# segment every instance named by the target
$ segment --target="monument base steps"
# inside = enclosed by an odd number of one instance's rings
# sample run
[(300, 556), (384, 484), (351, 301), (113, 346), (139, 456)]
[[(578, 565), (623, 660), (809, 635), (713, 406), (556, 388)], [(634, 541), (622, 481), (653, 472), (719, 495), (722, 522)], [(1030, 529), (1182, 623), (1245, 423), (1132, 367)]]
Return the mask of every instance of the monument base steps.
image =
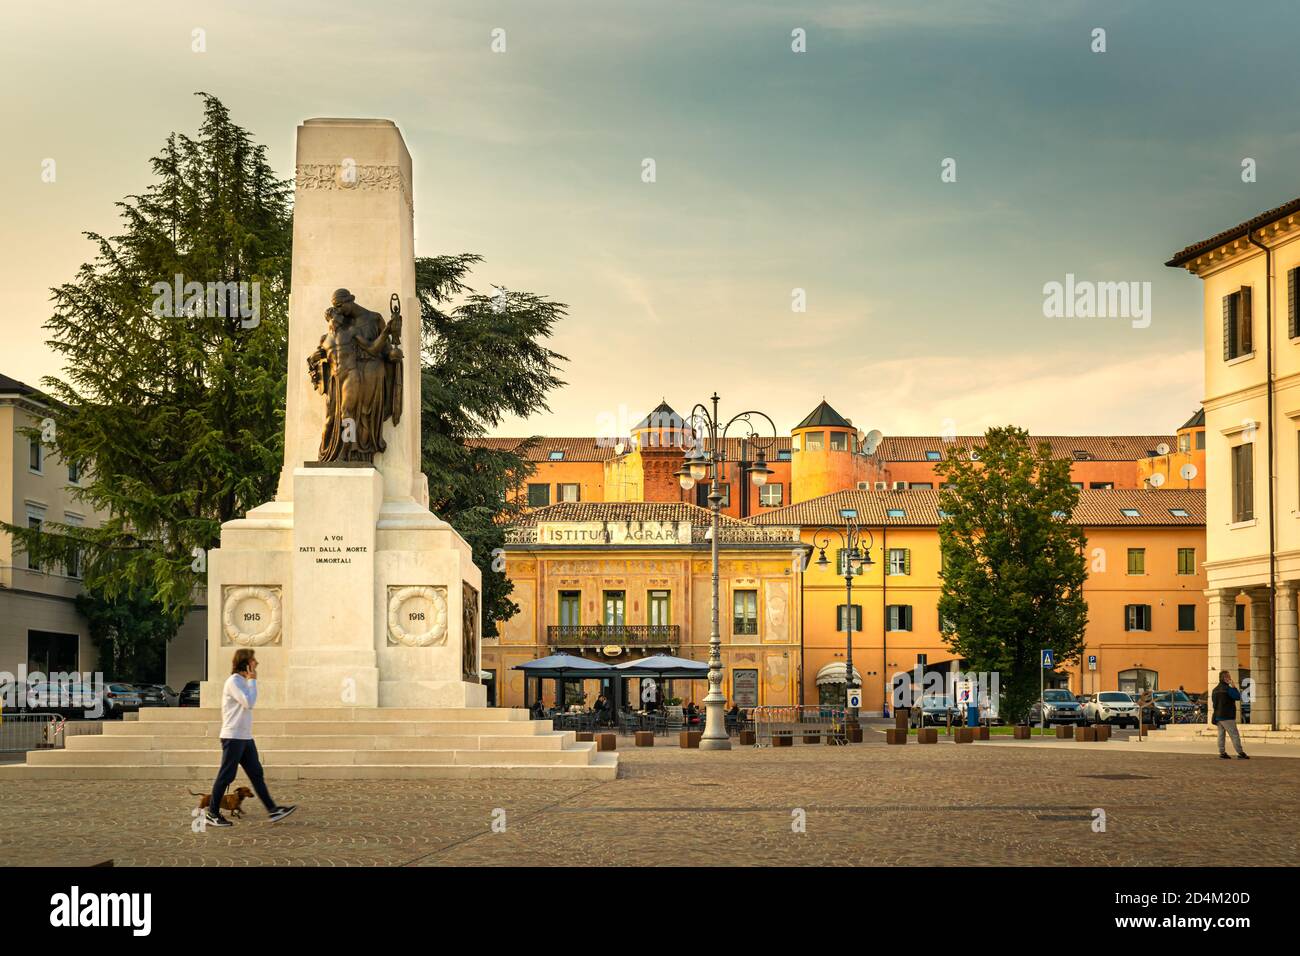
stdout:
[[(617, 753), (598, 752), (595, 743), (578, 742), (573, 732), (552, 730), (551, 722), (530, 720), (524, 710), (499, 708), (410, 709), (406, 708), (258, 708), (253, 732), (268, 780), (327, 779), (515, 778), (608, 780), (618, 776)], [(209, 786), (220, 761), (220, 713), (210, 708), (150, 708), (121, 721), (105, 721), (102, 734), (68, 737), (66, 749), (31, 751), (26, 763), (0, 767), (0, 779), (40, 779), (187, 780)]]

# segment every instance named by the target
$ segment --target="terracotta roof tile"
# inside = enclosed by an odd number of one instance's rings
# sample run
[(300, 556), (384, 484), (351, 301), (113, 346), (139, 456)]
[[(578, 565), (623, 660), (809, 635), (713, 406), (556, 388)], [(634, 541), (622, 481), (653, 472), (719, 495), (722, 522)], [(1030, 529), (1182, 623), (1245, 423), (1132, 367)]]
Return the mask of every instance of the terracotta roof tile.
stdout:
[[(829, 526), (842, 524), (841, 509), (857, 509), (859, 523), (875, 526), (938, 526), (940, 490), (917, 490), (898, 491), (843, 491), (763, 513), (750, 520), (757, 525)], [(1080, 499), (1072, 517), (1073, 523), (1091, 527), (1114, 526), (1205, 526), (1205, 492), (1201, 489), (1123, 489), (1101, 490), (1080, 490)], [(1126, 516), (1122, 509), (1136, 510), (1137, 516)], [(1186, 517), (1172, 514), (1177, 510), (1186, 511)]]
[[(1177, 440), (1175, 435), (1104, 436), (1031, 436), (1029, 441), (1035, 446), (1040, 442), (1047, 442), (1054, 458), (1078, 459), (1077, 451), (1091, 456), (1087, 460), (1112, 461), (1132, 461), (1150, 456), (1162, 442), (1174, 446)], [(985, 440), (982, 436), (956, 436), (949, 441), (939, 436), (924, 437), (910, 436), (884, 437), (876, 455), (883, 460), (896, 462), (927, 461), (927, 452), (937, 451), (946, 458), (950, 449), (955, 447), (964, 451), (985, 446)]]
[(1300, 197), (1260, 214), (1206, 239), (1185, 247), (1166, 262), (1166, 266), (1179, 267), (1203, 254), (1231, 241), (1244, 237), (1248, 232), (1300, 211)]
[[(510, 437), (470, 439), (466, 445), (508, 451), (516, 450), (522, 443), (531, 443), (524, 453), (525, 460), (536, 462), (549, 461), (551, 451), (564, 451), (564, 461), (604, 461), (615, 456), (615, 443), (608, 439), (599, 439), (592, 437), (538, 437), (533, 439)], [(622, 440), (625, 447), (629, 445), (628, 440)]]
[[(693, 525), (704, 526), (711, 524), (711, 513), (708, 509), (684, 502), (561, 502), (530, 511), (513, 524), (519, 528), (547, 522), (673, 522), (690, 521)], [(730, 527), (745, 527), (749, 523), (723, 514), (720, 518), (720, 525)]]

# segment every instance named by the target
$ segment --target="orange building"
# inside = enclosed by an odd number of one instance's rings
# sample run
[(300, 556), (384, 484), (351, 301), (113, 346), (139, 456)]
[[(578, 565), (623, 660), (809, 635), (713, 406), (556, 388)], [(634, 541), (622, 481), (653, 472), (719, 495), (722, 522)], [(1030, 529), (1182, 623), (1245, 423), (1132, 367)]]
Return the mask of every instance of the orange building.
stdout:
[[(764, 651), (746, 650), (742, 678), (748, 696), (753, 668), (761, 675), (755, 693), (762, 702), (814, 702), (826, 694), (843, 693), (845, 634), (837, 630), (844, 580), (832, 571), (799, 567), (792, 554), (810, 546), (813, 525), (841, 525), (840, 504), (854, 501), (874, 538), (876, 565), (854, 589), (863, 633), (853, 659), (869, 700), (883, 705), (888, 679), (896, 671), (955, 662), (938, 629), (937, 602), (941, 585), (937, 464), (953, 452), (978, 458), (983, 436), (866, 436), (824, 399), (786, 437), (727, 437), (721, 475), (725, 533), (744, 546), (744, 558), (724, 557), (723, 580), (784, 581), (793, 591), (762, 583), (753, 589), (761, 601), (754, 613), (791, 620), (789, 632), (765, 631), (758, 645), (779, 644), (779, 665)], [(670, 646), (675, 652), (702, 660), (707, 640), (707, 598), (706, 485), (683, 490), (675, 475), (694, 442), (688, 422), (664, 400), (621, 438), (484, 439), (489, 447), (522, 448), (537, 470), (515, 494), (526, 497), (531, 512), (510, 534), (506, 564), (522, 613), (501, 626), (500, 646), (485, 645), (485, 668), (494, 672), (507, 703), (522, 703), (525, 691), (510, 666), (554, 651), (565, 623), (641, 626), (653, 605), (682, 628)], [(1200, 411), (1173, 434), (1126, 436), (1031, 436), (1071, 463), (1071, 475), (1082, 496), (1074, 520), (1085, 526), (1089, 551), (1087, 655), (1080, 666), (1056, 679), (1078, 691), (1151, 685), (1203, 690), (1208, 618), (1203, 594), (1205, 417)], [(627, 524), (661, 521), (664, 508), (679, 509), (674, 540), (627, 539)], [(538, 528), (567, 523), (615, 530), (574, 545), (538, 539)], [(773, 472), (761, 488), (752, 484), (746, 467), (761, 458)], [(606, 593), (624, 592), (624, 611), (607, 614)], [(624, 654), (646, 653), (633, 639), (606, 642)], [(1239, 601), (1238, 624), (1244, 628), (1247, 604)], [(724, 593), (720, 612), (725, 620), (730, 598)]]
[[(808, 565), (799, 582), (803, 620), (801, 689), (805, 703), (816, 703), (843, 694), (846, 650), (846, 588), (838, 554), (840, 538), (816, 530), (843, 528), (842, 509), (852, 509), (867, 535), (873, 566), (855, 578), (853, 588), (853, 660), (870, 709), (883, 710), (893, 674), (957, 663), (941, 632), (937, 605), (942, 587), (938, 491), (912, 490), (899, 492), (843, 491), (754, 518), (757, 527), (798, 526), (803, 544), (819, 550), (825, 546), (830, 566)], [(1189, 691), (1203, 691), (1207, 627), (1204, 571), (1204, 491), (1198, 490), (1083, 490), (1072, 520), (1085, 528), (1089, 574), (1084, 590), (1089, 617), (1084, 658), (1069, 670), (1057, 673), (1055, 682), (1079, 693), (1108, 689), (1185, 687)]]

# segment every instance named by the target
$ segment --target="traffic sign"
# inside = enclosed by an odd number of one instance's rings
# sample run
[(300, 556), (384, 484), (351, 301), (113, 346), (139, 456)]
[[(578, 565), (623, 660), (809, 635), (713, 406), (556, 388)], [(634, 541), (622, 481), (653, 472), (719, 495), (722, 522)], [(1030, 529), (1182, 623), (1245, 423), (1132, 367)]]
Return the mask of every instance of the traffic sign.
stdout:
[(955, 687), (957, 704), (963, 708), (972, 703), (973, 685), (973, 681), (958, 681)]
[(1088, 669), (1092, 671), (1097, 670), (1097, 655), (1088, 655)]
[(847, 707), (851, 709), (861, 709), (862, 705), (862, 693), (861, 688), (855, 687), (847, 689)]
[(1042, 660), (1041, 666), (1046, 669), (1050, 669), (1054, 667), (1054, 655), (1052, 649), (1046, 648), (1041, 650)]

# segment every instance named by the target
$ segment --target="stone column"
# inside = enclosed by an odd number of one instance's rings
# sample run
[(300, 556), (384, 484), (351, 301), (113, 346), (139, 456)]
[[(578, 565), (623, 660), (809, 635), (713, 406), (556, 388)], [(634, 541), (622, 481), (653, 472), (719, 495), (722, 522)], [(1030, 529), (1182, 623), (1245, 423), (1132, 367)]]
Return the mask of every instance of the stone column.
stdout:
[(1276, 718), (1279, 728), (1300, 725), (1300, 647), (1297, 617), (1297, 581), (1279, 582), (1277, 589), (1277, 625), (1275, 651), (1277, 657)]
[(1208, 609), (1208, 633), (1206, 721), (1212, 724), (1212, 710), (1208, 696), (1218, 682), (1218, 675), (1221, 670), (1228, 670), (1235, 676), (1239, 668), (1235, 619), (1235, 602), (1238, 590), (1234, 588), (1206, 589)]
[(1248, 591), (1251, 601), (1250, 623), (1251, 723), (1255, 725), (1270, 726), (1274, 719), (1273, 668), (1273, 652), (1274, 636), (1270, 626), (1270, 604), (1272, 597), (1270, 589), (1259, 588)]

